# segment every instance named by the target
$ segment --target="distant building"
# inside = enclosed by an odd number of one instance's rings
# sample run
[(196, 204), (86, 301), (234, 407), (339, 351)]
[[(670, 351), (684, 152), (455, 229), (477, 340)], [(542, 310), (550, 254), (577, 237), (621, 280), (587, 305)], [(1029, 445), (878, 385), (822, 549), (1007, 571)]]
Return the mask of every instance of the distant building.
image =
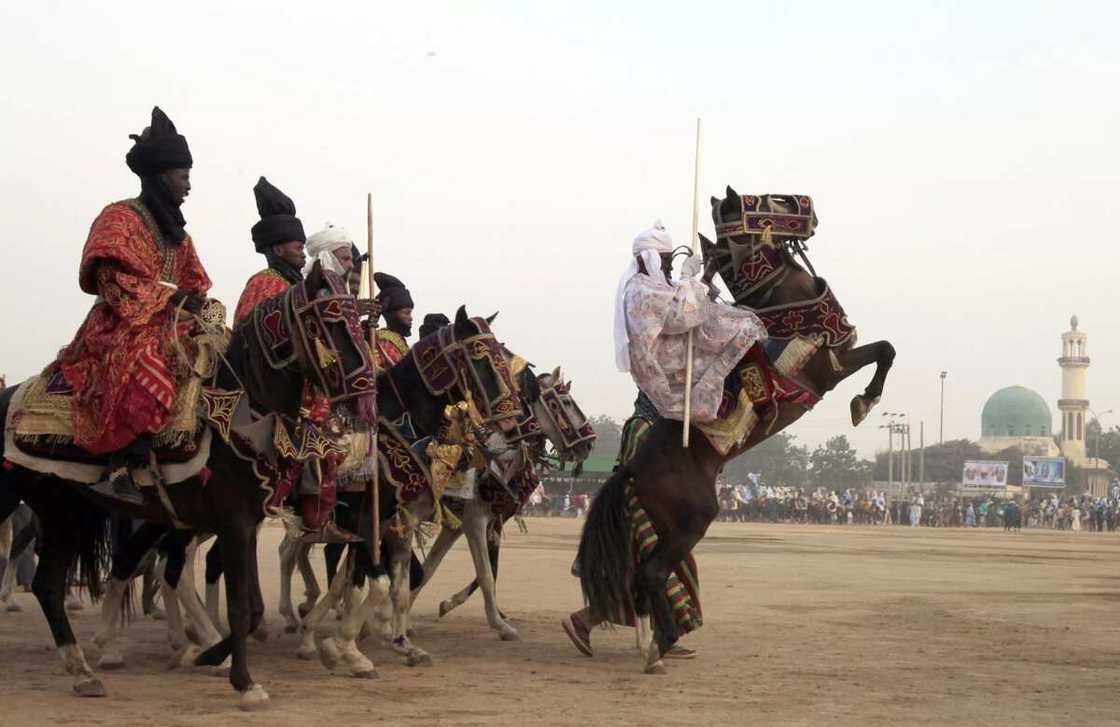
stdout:
[(1037, 456), (1060, 456), (1060, 451), (1054, 440), (1052, 413), (1044, 398), (1036, 392), (1021, 386), (1011, 386), (999, 390), (990, 396), (983, 408), (981, 416), (981, 437), (978, 444), (986, 453), (993, 454), (1009, 448), (1017, 448), (1025, 454)]

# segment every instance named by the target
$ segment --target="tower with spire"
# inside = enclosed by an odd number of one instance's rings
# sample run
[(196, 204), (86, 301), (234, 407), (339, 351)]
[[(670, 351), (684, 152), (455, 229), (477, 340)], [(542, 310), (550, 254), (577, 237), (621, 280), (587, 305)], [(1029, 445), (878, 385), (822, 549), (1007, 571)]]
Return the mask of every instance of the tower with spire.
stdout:
[(1061, 441), (1060, 446), (1063, 455), (1073, 463), (1081, 467), (1087, 460), (1086, 437), (1087, 414), (1090, 410), (1087, 392), (1087, 371), (1090, 361), (1087, 351), (1087, 336), (1085, 332), (1078, 330), (1079, 319), (1074, 315), (1070, 321), (1071, 329), (1062, 334), (1062, 354), (1058, 361), (1062, 371), (1062, 387), (1058, 407), (1062, 415)]

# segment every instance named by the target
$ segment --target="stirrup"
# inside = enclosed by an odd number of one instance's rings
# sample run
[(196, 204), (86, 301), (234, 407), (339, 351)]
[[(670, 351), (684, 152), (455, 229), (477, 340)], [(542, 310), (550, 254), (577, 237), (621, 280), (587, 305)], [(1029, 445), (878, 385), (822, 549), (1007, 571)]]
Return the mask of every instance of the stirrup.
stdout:
[(344, 544), (364, 542), (362, 538), (340, 528), (332, 521), (328, 521), (320, 530), (312, 531), (306, 531), (299, 540), (303, 544)]
[(128, 504), (139, 506), (145, 506), (144, 496), (135, 483), (130, 470), (127, 466), (122, 466), (109, 472), (106, 478), (90, 487), (92, 491), (102, 496)]

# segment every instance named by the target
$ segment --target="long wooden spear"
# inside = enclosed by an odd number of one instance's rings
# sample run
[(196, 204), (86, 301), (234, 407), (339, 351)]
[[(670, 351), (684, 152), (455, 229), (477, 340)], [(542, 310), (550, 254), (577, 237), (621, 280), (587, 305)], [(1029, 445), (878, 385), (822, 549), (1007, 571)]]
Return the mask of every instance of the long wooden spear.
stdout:
[[(376, 415), (370, 427), (370, 435), (369, 456), (372, 460), (371, 497), (372, 529), (371, 556), (374, 563), (380, 562), (380, 513), (379, 494), (379, 452), (377, 438), (378, 430)], [(369, 296), (373, 299), (375, 288), (374, 271), (372, 193), (367, 193), (367, 276)], [(369, 332), (369, 342), (373, 372), (375, 380), (378, 373), (378, 358), (376, 338), (376, 319), (370, 321)], [(376, 397), (376, 384), (374, 391)]]
[[(685, 394), (684, 405), (684, 417), (682, 435), (682, 446), (687, 449), (690, 441), (690, 428), (694, 338), (692, 330), (689, 330), (687, 342)], [(694, 192), (692, 222), (690, 242), (694, 255), (698, 254), (699, 198), (699, 184), (701, 120), (698, 116), (696, 123), (695, 153), (694, 160)]]

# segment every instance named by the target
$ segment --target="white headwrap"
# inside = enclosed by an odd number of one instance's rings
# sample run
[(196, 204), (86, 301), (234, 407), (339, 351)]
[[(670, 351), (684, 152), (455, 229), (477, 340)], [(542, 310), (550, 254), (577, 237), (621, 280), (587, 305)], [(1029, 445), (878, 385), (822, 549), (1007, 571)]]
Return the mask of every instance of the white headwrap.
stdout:
[(633, 241), (630, 263), (620, 279), (616, 295), (616, 303), (614, 324), (616, 364), (621, 372), (630, 372), (629, 337), (626, 324), (625, 301), (626, 288), (631, 279), (639, 273), (638, 258), (642, 260), (643, 266), (652, 279), (658, 282), (665, 282), (659, 274), (661, 267), (661, 254), (673, 252), (673, 241), (659, 218), (652, 227), (642, 232)]
[(305, 249), (307, 259), (303, 272), (304, 276), (309, 275), (314, 264), (318, 260), (323, 268), (345, 277), (346, 273), (341, 264), (333, 253), (334, 250), (351, 247), (353, 243), (352, 237), (344, 228), (335, 226), (328, 222), (323, 230), (316, 233), (307, 239)]

